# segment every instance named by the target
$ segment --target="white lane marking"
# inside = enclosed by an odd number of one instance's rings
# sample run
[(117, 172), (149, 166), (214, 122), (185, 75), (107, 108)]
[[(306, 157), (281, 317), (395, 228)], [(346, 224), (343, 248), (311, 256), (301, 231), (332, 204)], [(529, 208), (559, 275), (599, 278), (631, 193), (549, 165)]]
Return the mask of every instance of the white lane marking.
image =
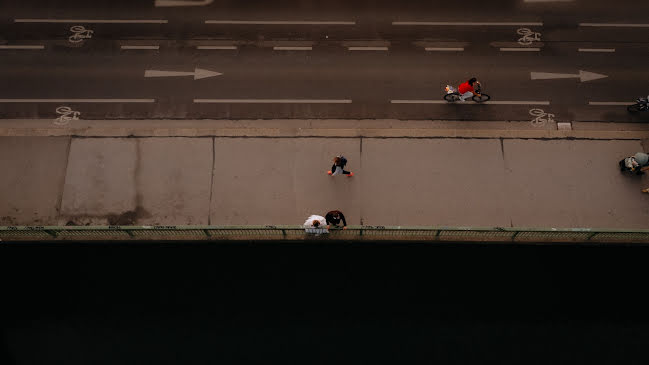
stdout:
[(197, 49), (206, 50), (236, 50), (237, 48), (237, 46), (211, 46), (207, 45), (209, 46), (196, 46)]
[(196, 69), (192, 72), (169, 71), (157, 70), (145, 70), (144, 78), (161, 77), (189, 76), (193, 76), (194, 80), (202, 79), (210, 77), (223, 75), (221, 73), (212, 71), (198, 68), (194, 68)]
[(158, 50), (160, 46), (156, 45), (122, 45), (121, 48), (123, 50)]
[(0, 99), (0, 103), (154, 103), (156, 99)]
[(354, 25), (357, 23), (354, 21), (274, 21), (252, 20), (206, 20), (204, 24), (246, 24), (269, 25)]
[(351, 47), (347, 47), (349, 51), (388, 51), (388, 47), (373, 47), (369, 46), (365, 47), (361, 46), (349, 46)]
[(554, 79), (579, 78), (582, 83), (583, 82), (595, 80), (608, 77), (607, 75), (600, 74), (579, 70), (578, 74), (549, 73), (541, 72), (531, 72), (531, 80)]
[(588, 102), (588, 105), (601, 106), (623, 106), (635, 104), (632, 102), (594, 102), (590, 101), (592, 102)]
[(536, 117), (530, 122), (534, 126), (542, 126), (546, 124), (547, 123), (552, 123), (556, 121), (554, 119), (555, 115), (550, 113), (546, 113), (543, 109), (538, 108), (534, 108), (529, 110), (530, 115)]
[(187, 6), (203, 6), (211, 4), (215, 0), (191, 0), (187, 1), (171, 0), (155, 0), (155, 7), (164, 7)]
[(550, 101), (490, 101), (478, 103), (470, 102), (464, 102), (450, 103), (444, 100), (391, 100), (390, 102), (393, 104), (446, 104), (469, 105), (489, 104), (498, 105), (550, 105)]
[(72, 32), (72, 34), (68, 39), (70, 43), (80, 43), (87, 39), (91, 39), (94, 32), (94, 31), (90, 29), (86, 29), (84, 26), (80, 25), (75, 25), (70, 28), (70, 32)]
[(274, 49), (272, 50), (276, 50), (295, 51), (311, 51), (312, 49), (312, 47), (308, 46), (276, 46), (272, 48)]
[(55, 119), (53, 123), (60, 126), (67, 125), (70, 121), (75, 120), (79, 120), (80, 112), (72, 110), (69, 106), (58, 106), (55, 111), (59, 116)]
[(413, 22), (405, 21), (396, 21), (391, 23), (394, 25), (420, 25), (443, 26), (543, 26), (543, 22), (423, 22), (411, 21)]
[(0, 45), (0, 49), (7, 49), (26, 50), (34, 50), (36, 49), (41, 50), (45, 48), (45, 46), (43, 45)]
[(464, 48), (462, 47), (427, 47), (426, 46), (425, 51), (464, 51)]
[(512, 51), (527, 52), (538, 51), (542, 50), (540, 48), (528, 47), (517, 47), (509, 48), (503, 47), (505, 48), (500, 48), (500, 51), (510, 52)]
[(603, 52), (610, 53), (615, 52), (615, 48), (608, 48), (606, 49), (602, 48), (598, 49), (594, 48), (579, 48), (578, 51), (581, 52)]
[(347, 104), (352, 103), (352, 100), (346, 99), (194, 99), (193, 102), (196, 103), (304, 103), (323, 104), (327, 103), (336, 104)]
[(120, 19), (56, 19), (14, 19), (14, 23), (80, 23), (91, 24), (89, 23), (98, 24), (100, 23), (107, 24), (164, 24), (168, 23), (168, 20), (144, 19), (134, 19), (130, 20)]
[(649, 28), (649, 24), (647, 23), (637, 23), (633, 24), (631, 23), (579, 23), (579, 26), (586, 27), (630, 27)]

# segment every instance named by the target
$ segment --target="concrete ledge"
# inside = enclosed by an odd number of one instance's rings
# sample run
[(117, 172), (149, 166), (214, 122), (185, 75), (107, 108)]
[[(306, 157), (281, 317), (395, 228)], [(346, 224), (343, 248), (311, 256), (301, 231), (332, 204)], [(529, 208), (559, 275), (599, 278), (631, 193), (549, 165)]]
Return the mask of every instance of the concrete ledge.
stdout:
[(93, 137), (309, 137), (354, 138), (358, 137), (379, 138), (516, 138), (547, 139), (649, 139), (649, 126), (642, 123), (615, 123), (573, 122), (573, 130), (557, 130), (555, 125), (536, 127), (525, 121), (482, 122), (478, 121), (413, 121), (391, 120), (75, 120), (64, 126), (56, 126), (51, 119), (27, 120), (0, 120), (0, 136), (70, 136)]

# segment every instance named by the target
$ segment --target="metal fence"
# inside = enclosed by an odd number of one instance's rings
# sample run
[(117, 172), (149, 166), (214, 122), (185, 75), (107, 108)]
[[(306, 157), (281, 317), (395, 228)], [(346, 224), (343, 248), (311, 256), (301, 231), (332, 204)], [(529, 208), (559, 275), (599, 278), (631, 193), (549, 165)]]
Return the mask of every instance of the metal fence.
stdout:
[(306, 229), (301, 226), (0, 226), (0, 241), (86, 241), (95, 240), (104, 241), (169, 240), (268, 240), (272, 241), (293, 240), (313, 240), (378, 241), (382, 240), (403, 241), (475, 241), (536, 243), (541, 242), (649, 243), (649, 230), (592, 229), (578, 228), (567, 229), (541, 228), (516, 228), (436, 227), (368, 226), (350, 226), (346, 229)]

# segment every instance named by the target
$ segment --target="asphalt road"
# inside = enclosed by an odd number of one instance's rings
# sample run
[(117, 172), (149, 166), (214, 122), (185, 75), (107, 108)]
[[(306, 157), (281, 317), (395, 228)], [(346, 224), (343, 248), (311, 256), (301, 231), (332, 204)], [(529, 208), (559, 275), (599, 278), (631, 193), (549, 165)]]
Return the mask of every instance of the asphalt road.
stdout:
[[(89, 3), (77, 1), (5, 1), (0, 8), (0, 55), (3, 66), (0, 70), (0, 118), (56, 118), (55, 108), (66, 105), (86, 119), (164, 119), (378, 118), (494, 121), (533, 119), (529, 111), (538, 107), (558, 121), (648, 122), (649, 115), (631, 116), (624, 106), (649, 93), (649, 23), (646, 19), (649, 4), (632, 1), (572, 1), (529, 3), (520, 0), (492, 2), (481, 1), (445, 2), (332, 1), (326, 2), (205, 1), (205, 6), (156, 7), (154, 1), (102, 1)], [(441, 100), (445, 84), (456, 85), (472, 76), (478, 77), (493, 100), (481, 105), (470, 102), (450, 106)], [(193, 80), (195, 69), (217, 72), (222, 75)], [(184, 72), (176, 76), (146, 77), (155, 71)], [(552, 73), (561, 78), (535, 79), (534, 73)], [(93, 33), (75, 32), (69, 28), (80, 25)], [(588, 73), (594, 73), (596, 78), (588, 81)]]

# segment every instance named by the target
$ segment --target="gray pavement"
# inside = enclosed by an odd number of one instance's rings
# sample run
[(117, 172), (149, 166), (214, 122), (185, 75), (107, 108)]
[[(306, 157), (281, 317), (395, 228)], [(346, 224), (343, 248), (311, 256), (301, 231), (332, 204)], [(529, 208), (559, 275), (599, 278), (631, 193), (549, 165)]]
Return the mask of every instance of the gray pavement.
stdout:
[[(617, 168), (617, 160), (643, 149), (640, 139), (597, 139), (443, 138), (375, 138), (195, 137), (90, 138), (80, 137), (0, 137), (0, 169), (8, 173), (0, 175), (0, 225), (120, 224), (160, 225), (210, 224), (215, 225), (254, 225), (301, 224), (308, 215), (339, 209), (347, 215), (349, 224), (454, 226), (646, 228), (649, 217), (649, 195), (639, 191), (649, 184), (647, 178), (621, 175)], [(348, 169), (357, 174), (352, 178), (326, 176), (332, 155), (344, 153), (349, 159)]]

